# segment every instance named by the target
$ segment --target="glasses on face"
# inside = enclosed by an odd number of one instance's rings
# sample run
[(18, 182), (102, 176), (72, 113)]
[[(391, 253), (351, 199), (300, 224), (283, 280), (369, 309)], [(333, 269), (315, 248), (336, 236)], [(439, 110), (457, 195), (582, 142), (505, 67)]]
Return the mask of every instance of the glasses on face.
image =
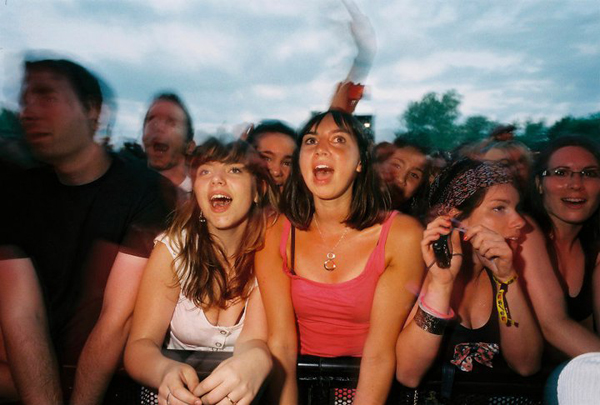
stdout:
[(575, 174), (579, 174), (582, 180), (596, 180), (596, 181), (600, 179), (599, 175), (599, 171), (597, 168), (585, 169), (578, 171), (574, 171), (568, 168), (557, 168), (553, 169), (547, 169), (542, 172), (542, 177), (549, 177), (559, 179), (571, 179)]

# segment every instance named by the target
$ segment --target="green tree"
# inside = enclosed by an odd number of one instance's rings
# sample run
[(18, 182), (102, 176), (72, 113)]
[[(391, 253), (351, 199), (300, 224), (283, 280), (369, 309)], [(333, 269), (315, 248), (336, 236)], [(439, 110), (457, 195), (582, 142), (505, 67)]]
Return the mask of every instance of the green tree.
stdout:
[(589, 136), (597, 140), (600, 140), (600, 111), (583, 118), (577, 118), (570, 116), (564, 117), (549, 128), (548, 133), (548, 138), (553, 139), (560, 136), (575, 134)]
[(524, 125), (523, 133), (518, 135), (515, 139), (522, 142), (528, 146), (532, 150), (540, 150), (547, 141), (548, 139), (548, 128), (546, 125), (544, 119), (537, 122), (531, 120), (527, 120)]
[(457, 129), (456, 122), (460, 115), (458, 109), (461, 97), (455, 90), (450, 90), (440, 96), (434, 92), (427, 93), (420, 101), (410, 103), (407, 109), (400, 117), (400, 121), (406, 129), (406, 131), (397, 133), (396, 136), (402, 136), (409, 132), (412, 137), (422, 137), (427, 139), (439, 149), (450, 149), (456, 145), (457, 135)]
[(496, 127), (499, 123), (489, 120), (486, 116), (476, 115), (467, 118), (464, 123), (459, 128), (459, 143), (465, 143), (476, 142), (482, 139), (487, 138), (492, 129)]

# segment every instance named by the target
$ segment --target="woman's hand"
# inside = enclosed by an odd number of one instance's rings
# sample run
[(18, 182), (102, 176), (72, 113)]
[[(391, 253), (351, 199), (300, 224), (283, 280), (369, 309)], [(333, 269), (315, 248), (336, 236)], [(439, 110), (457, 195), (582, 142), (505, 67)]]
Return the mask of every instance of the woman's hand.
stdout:
[(271, 369), (272, 361), (267, 351), (260, 348), (256, 347), (227, 359), (220, 364), (213, 372), (196, 387), (194, 394), (201, 398), (203, 404), (207, 404), (230, 405), (234, 404), (241, 405), (246, 405), (250, 404), (260, 389)]
[(199, 380), (195, 369), (189, 365), (177, 362), (174, 362), (166, 368), (158, 390), (158, 395), (159, 405), (185, 405), (189, 404), (198, 405), (202, 405), (200, 398), (191, 393), (197, 387)]
[(507, 281), (515, 275), (515, 271), (513, 265), (513, 251), (504, 237), (492, 230), (482, 225), (477, 225), (468, 229), (463, 239), (470, 242), (478, 256), (481, 260), (484, 266), (490, 269), (496, 278), (500, 281)]
[[(422, 254), (430, 274), (431, 282), (436, 282), (440, 284), (452, 284), (462, 264), (462, 249), (460, 239), (459, 231), (452, 231), (452, 224), (449, 216), (440, 216), (429, 223), (423, 234), (421, 245)], [(440, 268), (435, 258), (432, 245), (436, 241), (443, 235), (448, 235), (451, 233), (449, 240), (450, 245), (450, 251), (452, 255), (450, 268)]]

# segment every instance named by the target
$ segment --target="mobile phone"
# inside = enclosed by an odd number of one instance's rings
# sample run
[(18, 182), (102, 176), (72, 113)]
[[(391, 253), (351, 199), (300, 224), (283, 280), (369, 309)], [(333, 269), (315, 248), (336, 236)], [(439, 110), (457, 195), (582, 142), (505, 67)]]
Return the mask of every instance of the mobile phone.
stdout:
[(441, 235), (437, 241), (433, 242), (432, 246), (435, 258), (438, 267), (443, 268), (449, 268), (451, 264), (451, 260), (452, 256), (449, 247), (449, 234), (447, 235)]

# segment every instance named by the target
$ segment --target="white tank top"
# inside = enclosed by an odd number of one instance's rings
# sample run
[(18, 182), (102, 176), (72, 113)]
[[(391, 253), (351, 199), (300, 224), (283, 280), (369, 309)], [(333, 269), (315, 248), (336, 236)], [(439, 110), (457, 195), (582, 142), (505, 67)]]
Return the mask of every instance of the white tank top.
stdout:
[[(247, 299), (240, 320), (236, 325), (230, 326), (215, 326), (209, 322), (202, 308), (197, 307), (193, 302), (180, 293), (179, 299), (174, 311), (170, 324), (169, 335), (167, 341), (167, 349), (173, 349), (203, 351), (227, 351), (232, 352), (236, 341), (240, 334), (244, 322), (248, 301)], [(160, 242), (164, 244), (171, 254), (174, 260), (178, 254), (176, 248), (165, 234), (161, 234), (155, 239), (155, 243)], [(180, 264), (176, 262), (175, 267), (177, 274), (181, 274)], [(181, 275), (179, 278), (181, 285)]]

